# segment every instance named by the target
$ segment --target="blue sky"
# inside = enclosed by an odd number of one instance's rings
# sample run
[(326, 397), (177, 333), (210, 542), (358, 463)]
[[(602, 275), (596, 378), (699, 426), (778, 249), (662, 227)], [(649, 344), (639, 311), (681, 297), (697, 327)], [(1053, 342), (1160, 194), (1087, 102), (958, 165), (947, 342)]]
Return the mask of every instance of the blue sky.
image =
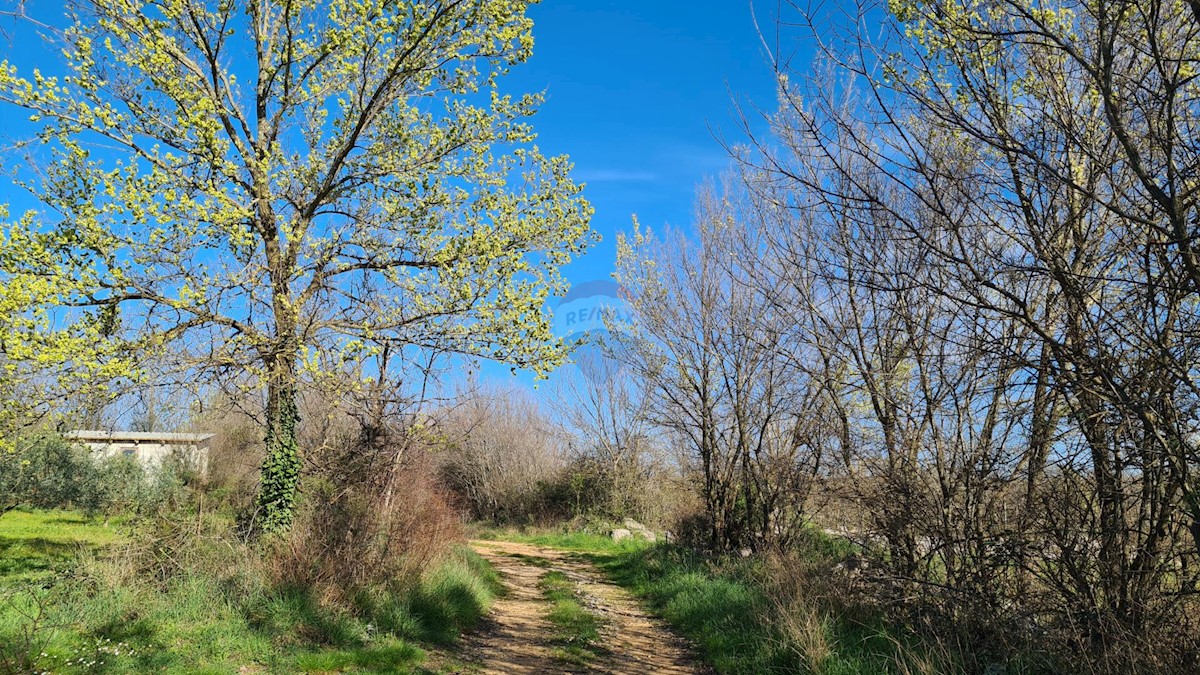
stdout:
[[(690, 219), (692, 198), (697, 184), (726, 167), (726, 155), (717, 137), (736, 142), (743, 140), (734, 112), (736, 100), (746, 106), (773, 107), (774, 87), (765, 52), (755, 29), (750, 0), (547, 0), (529, 9), (534, 22), (535, 48), (530, 62), (517, 66), (501, 85), (510, 92), (545, 91), (548, 99), (533, 123), (544, 152), (570, 155), (576, 164), (577, 178), (587, 183), (586, 194), (597, 210), (593, 225), (603, 236), (603, 243), (567, 271), (574, 282), (606, 277), (612, 270), (616, 231), (629, 228), (633, 213), (647, 226), (686, 225)], [(0, 19), (0, 53), (25, 71), (36, 65), (49, 75), (60, 70), (58, 58), (28, 25)], [(0, 146), (7, 146), (33, 129), (19, 110), (0, 108)], [(62, 26), (62, 0), (40, 0), (25, 5), (30, 16)], [(775, 3), (756, 0), (762, 25), (769, 27)], [(19, 207), (24, 197), (6, 187), (0, 200)]]
[[(613, 269), (616, 232), (629, 229), (634, 213), (646, 227), (685, 226), (690, 222), (695, 187), (706, 177), (717, 174), (728, 164), (719, 137), (734, 142), (743, 140), (735, 115), (735, 98), (744, 105), (771, 108), (774, 100), (774, 82), (755, 28), (749, 0), (590, 0), (548, 0), (531, 8), (535, 39), (534, 57), (511, 74), (506, 85), (516, 90), (545, 90), (549, 98), (534, 122), (544, 151), (569, 154), (596, 210), (593, 226), (604, 237), (601, 244), (567, 271), (574, 283), (607, 277)], [(760, 7), (760, 20), (769, 21), (767, 11)]]

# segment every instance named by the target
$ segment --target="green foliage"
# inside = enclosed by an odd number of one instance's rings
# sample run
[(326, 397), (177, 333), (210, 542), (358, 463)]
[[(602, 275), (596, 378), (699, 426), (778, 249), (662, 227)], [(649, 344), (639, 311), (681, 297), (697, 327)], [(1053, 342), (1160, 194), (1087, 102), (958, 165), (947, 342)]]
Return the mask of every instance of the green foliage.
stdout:
[(87, 451), (54, 436), (46, 435), (19, 443), (24, 449), (19, 452), (0, 452), (0, 513), (23, 505), (38, 509), (75, 508), (92, 515), (99, 513), (149, 513), (167, 503), (180, 500), (184, 488), (177, 468), (169, 462), (149, 473), (133, 459), (122, 457), (96, 459)]
[(39, 508), (51, 508), (69, 504), (78, 504), (87, 501), (85, 485), (90, 481), (83, 477), (96, 471), (87, 456), (60, 439), (43, 436), (32, 441), (20, 452), (0, 452), (0, 495), (4, 503), (0, 505), (0, 512), (23, 505)]
[(281, 399), (278, 403), (278, 412), (268, 423), (266, 439), (266, 455), (263, 461), (261, 483), (257, 499), (261, 531), (268, 533), (279, 533), (287, 531), (292, 525), (301, 465), (296, 438), (296, 426), (298, 422), (298, 413), (294, 388), (288, 386), (280, 392)]
[(71, 231), (42, 231), (33, 211), (11, 222), (6, 205), (0, 205), (0, 453), (15, 453), (25, 448), (13, 442), (24, 429), (55, 414), (54, 401), (68, 396), (104, 400), (113, 381), (135, 374), (137, 368), (112, 339), (108, 318), (114, 317), (112, 309), (68, 311), (61, 306), (72, 298), (95, 291), (93, 274), (85, 272), (64, 274), (65, 268), (55, 264), (54, 257), (80, 243)]
[(121, 456), (91, 462), (95, 471), (86, 471), (78, 478), (87, 480), (84, 489), (87, 499), (77, 505), (90, 514), (118, 515), (129, 514), (144, 516), (186, 501), (190, 495), (186, 482), (188, 473), (174, 461), (169, 460), (150, 471), (134, 459)]
[[(139, 531), (121, 538), (98, 522), (68, 513), (15, 513), (0, 520), (0, 543), (25, 552), (24, 570), (0, 578), (0, 644), (10, 651), (22, 645), (37, 647), (21, 655), (31, 670), (71, 674), (143, 672), (190, 673), (228, 673), (247, 668), (272, 672), (357, 672), (408, 673), (418, 671), (426, 656), (418, 643), (449, 644), (481, 617), (500, 590), (498, 577), (483, 559), (463, 548), (413, 581), (367, 590), (351, 605), (331, 603), (306, 589), (278, 587), (271, 583), (269, 560), (233, 537), (233, 519), (220, 514), (185, 512), (169, 520), (179, 525), (141, 525)], [(31, 641), (20, 637), (33, 616), (40, 613), (43, 623)], [(78, 561), (72, 559), (80, 544), (94, 551)], [(42, 547), (41, 541), (60, 543), (61, 549)], [(101, 549), (120, 540), (121, 549)]]
[[(530, 121), (543, 97), (500, 93), (499, 78), (530, 57), (533, 40), (527, 0), (469, 0), (464, 2), (296, 1), (281, 5), (253, 0), (87, 0), (72, 4), (74, 24), (62, 34), (63, 78), (0, 61), (0, 100), (40, 125), (35, 143), (50, 161), (18, 177), (41, 204), (0, 236), (0, 341), (10, 362), (97, 373), (96, 380), (138, 376), (136, 354), (178, 359), (190, 379), (224, 378), (285, 407), (298, 381), (352, 389), (403, 376), (431, 354), (466, 354), (547, 372), (566, 361), (567, 346), (552, 333), (546, 299), (567, 289), (559, 269), (592, 245), (591, 208), (572, 179), (570, 159), (540, 153)], [(287, 529), (294, 506), (295, 453), (287, 422), (274, 430), (260, 503), (266, 531)], [(226, 377), (233, 366), (245, 377)]]

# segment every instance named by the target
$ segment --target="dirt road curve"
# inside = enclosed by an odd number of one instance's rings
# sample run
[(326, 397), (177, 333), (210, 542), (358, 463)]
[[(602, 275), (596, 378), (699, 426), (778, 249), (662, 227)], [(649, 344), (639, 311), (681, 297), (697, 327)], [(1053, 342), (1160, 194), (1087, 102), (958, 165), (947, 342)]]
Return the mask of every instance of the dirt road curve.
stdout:
[[(624, 590), (610, 583), (589, 563), (559, 551), (510, 542), (474, 541), (472, 547), (491, 562), (499, 571), (508, 590), (507, 596), (498, 600), (483, 627), (464, 639), (464, 650), (471, 660), (479, 664), (482, 673), (500, 675), (537, 675), (559, 673), (601, 673), (615, 675), (689, 675), (707, 673), (690, 654), (687, 645), (655, 619), (650, 618)], [(554, 656), (549, 638), (552, 628), (544, 618), (550, 609), (538, 588), (538, 581), (550, 568), (562, 571), (577, 585), (584, 605), (606, 623), (600, 633), (607, 653), (585, 667), (567, 663)]]

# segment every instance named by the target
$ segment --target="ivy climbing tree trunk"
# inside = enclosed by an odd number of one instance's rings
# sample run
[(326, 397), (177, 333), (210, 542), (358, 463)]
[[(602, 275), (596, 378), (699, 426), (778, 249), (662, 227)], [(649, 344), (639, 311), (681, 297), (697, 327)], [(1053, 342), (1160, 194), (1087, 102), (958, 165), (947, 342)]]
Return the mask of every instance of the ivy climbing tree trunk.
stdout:
[(301, 468), (301, 464), (296, 431), (299, 420), (296, 387), (294, 381), (294, 368), (284, 369), (288, 362), (279, 360), (281, 370), (269, 386), (265, 443), (265, 455), (261, 471), (261, 481), (257, 501), (257, 530), (264, 533), (279, 533), (288, 530), (292, 523)]
[[(301, 467), (296, 431), (299, 418), (297, 399), (297, 365), (299, 346), (297, 331), (296, 299), (292, 293), (291, 282), (295, 272), (295, 240), (288, 233), (302, 232), (311, 227), (311, 220), (303, 215), (282, 229), (271, 195), (270, 177), (260, 167), (251, 165), (254, 200), (254, 225), (260, 236), (272, 294), (271, 308), (274, 319), (272, 347), (263, 354), (263, 371), (267, 376), (267, 393), (265, 451), (256, 506), (256, 531), (269, 534), (281, 533), (290, 529), (294, 514)], [(260, 132), (255, 144), (256, 152), (271, 140), (264, 136), (265, 112), (260, 105), (257, 115)]]

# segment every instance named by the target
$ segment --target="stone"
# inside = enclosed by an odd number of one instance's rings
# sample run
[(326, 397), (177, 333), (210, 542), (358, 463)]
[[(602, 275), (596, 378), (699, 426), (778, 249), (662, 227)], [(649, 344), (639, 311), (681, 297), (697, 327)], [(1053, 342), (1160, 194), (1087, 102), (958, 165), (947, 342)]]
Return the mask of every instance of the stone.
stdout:
[(633, 536), (633, 533), (629, 529), (619, 528), (613, 530), (610, 535), (613, 540), (618, 542)]
[(647, 531), (648, 529), (646, 526), (636, 521), (629, 518), (624, 518), (623, 523), (624, 527), (632, 531)]

